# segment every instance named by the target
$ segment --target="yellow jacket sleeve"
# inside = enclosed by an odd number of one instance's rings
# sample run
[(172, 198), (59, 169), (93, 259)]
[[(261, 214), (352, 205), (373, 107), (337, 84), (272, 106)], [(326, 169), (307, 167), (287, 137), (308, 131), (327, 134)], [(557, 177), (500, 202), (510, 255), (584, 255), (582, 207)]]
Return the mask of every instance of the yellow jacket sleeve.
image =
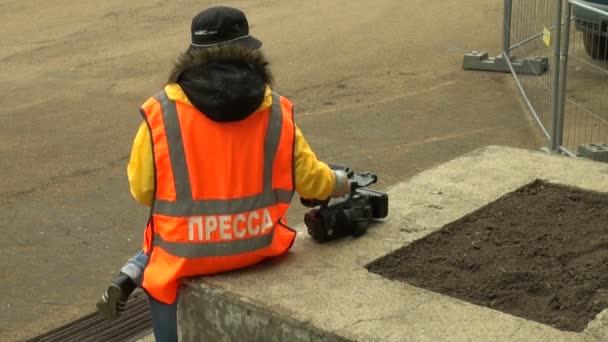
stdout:
[(139, 128), (133, 143), (130, 159), (127, 169), (130, 191), (135, 200), (142, 205), (151, 206), (154, 195), (154, 165), (150, 135), (146, 123), (142, 122)]
[(326, 163), (319, 161), (309, 145), (303, 136), (299, 128), (296, 127), (295, 145), (294, 154), (295, 182), (296, 190), (303, 198), (312, 199), (328, 199), (334, 190), (335, 182), (335, 174)]
[[(295, 184), (296, 190), (302, 197), (310, 199), (326, 199), (333, 193), (335, 181), (335, 176), (327, 164), (317, 160), (316, 156), (298, 128), (296, 129), (294, 152)], [(152, 150), (149, 132), (146, 123), (142, 122), (133, 143), (130, 160), (128, 166), (128, 177), (131, 193), (135, 200), (142, 205), (151, 206), (154, 194), (154, 171)]]

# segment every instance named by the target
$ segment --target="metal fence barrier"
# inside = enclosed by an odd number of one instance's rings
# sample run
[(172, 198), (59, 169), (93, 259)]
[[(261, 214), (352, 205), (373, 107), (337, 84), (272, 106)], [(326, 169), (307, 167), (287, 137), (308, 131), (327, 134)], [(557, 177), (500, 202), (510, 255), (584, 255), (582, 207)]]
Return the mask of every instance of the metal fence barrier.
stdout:
[(578, 0), (504, 0), (502, 54), (493, 58), (488, 57), (487, 53), (474, 51), (465, 55), (463, 65), (464, 69), (506, 72), (511, 72), (529, 110), (548, 140), (548, 151), (575, 156), (582, 156), (597, 160), (608, 161), (608, 73), (608, 2), (604, 5)]
[[(550, 46), (546, 44), (546, 31), (553, 32), (555, 28), (556, 15), (555, 0), (514, 0), (505, 2), (505, 10), (512, 13), (510, 22), (506, 22), (504, 29), (510, 32), (508, 44), (503, 53), (509, 60), (516, 59), (516, 56), (530, 57), (535, 56), (542, 58), (545, 62), (548, 69), (552, 71), (557, 70), (553, 66), (557, 62)], [(551, 97), (552, 91), (555, 86), (555, 72), (546, 72), (545, 68), (530, 74), (520, 72), (516, 69), (511, 70), (531, 112), (546, 137), (550, 140), (553, 121), (551, 103)]]
[[(563, 49), (567, 54), (559, 74), (564, 79), (560, 96), (560, 107), (563, 119), (563, 135), (559, 141), (559, 145), (566, 152), (575, 153), (585, 156), (591, 156), (602, 152), (597, 145), (608, 144), (608, 12), (602, 11), (594, 7), (588, 8), (584, 2), (576, 1), (569, 1), (565, 8), (564, 15), (565, 36)], [(608, 159), (599, 158), (607, 162)], [(604, 7), (608, 10), (608, 4)]]

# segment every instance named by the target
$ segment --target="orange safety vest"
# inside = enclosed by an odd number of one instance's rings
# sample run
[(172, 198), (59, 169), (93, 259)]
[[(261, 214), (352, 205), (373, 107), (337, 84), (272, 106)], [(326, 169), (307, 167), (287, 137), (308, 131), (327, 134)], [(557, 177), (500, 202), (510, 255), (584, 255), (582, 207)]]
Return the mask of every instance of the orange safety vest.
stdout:
[(195, 108), (180, 102), (171, 101), (164, 91), (144, 102), (141, 110), (150, 131), (153, 149), (155, 177), (155, 195), (144, 239), (144, 251), (151, 257), (145, 270), (142, 287), (156, 300), (170, 304), (176, 300), (180, 278), (213, 274), (251, 266), (267, 258), (284, 254), (293, 244), (296, 232), (285, 225), (284, 217), (294, 193), (294, 152), (295, 128), (292, 103), (288, 99), (272, 93), (272, 106), (237, 122), (219, 123), (208, 118)]

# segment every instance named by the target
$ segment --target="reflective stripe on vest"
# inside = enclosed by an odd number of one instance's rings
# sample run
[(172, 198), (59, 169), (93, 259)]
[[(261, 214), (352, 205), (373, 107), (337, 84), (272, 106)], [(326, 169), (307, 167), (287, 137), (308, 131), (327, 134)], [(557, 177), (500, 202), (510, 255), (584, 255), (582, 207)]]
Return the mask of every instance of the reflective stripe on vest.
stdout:
[[(263, 185), (262, 192), (253, 196), (224, 200), (219, 199), (197, 200), (193, 199), (182, 136), (175, 102), (171, 101), (164, 91), (154, 97), (160, 103), (169, 153), (169, 157), (172, 170), (176, 197), (175, 201), (156, 199), (153, 205), (153, 214), (175, 217), (234, 215), (250, 212), (282, 203), (288, 204), (292, 201), (293, 191), (272, 188), (272, 176), (274, 160), (280, 143), (283, 121), (283, 113), (279, 95), (272, 93), (272, 101), (264, 145)], [(171, 255), (184, 258), (193, 258), (215, 256), (229, 256), (257, 250), (271, 245), (274, 233), (274, 226), (270, 233), (241, 240), (194, 242), (177, 242), (164, 240), (161, 235), (155, 233), (153, 239), (153, 246), (162, 248)]]
[(154, 235), (154, 245), (163, 249), (172, 255), (183, 258), (195, 258), (217, 256), (229, 256), (254, 251), (268, 246), (272, 243), (274, 232), (273, 233), (253, 238), (242, 240), (238, 240), (222, 242), (197, 243), (187, 242), (172, 242), (166, 241), (157, 234)]

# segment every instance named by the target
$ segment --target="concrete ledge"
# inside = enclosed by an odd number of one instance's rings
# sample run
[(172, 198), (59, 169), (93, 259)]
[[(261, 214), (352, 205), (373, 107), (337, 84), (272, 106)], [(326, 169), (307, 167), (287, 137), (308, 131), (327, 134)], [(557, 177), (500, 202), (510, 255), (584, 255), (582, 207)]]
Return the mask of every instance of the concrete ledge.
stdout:
[(331, 333), (325, 332), (303, 322), (299, 322), (285, 316), (280, 316), (259, 305), (252, 303), (246, 298), (211, 287), (202, 283), (192, 291), (187, 291), (181, 300), (185, 303), (200, 303), (205, 305), (184, 305), (180, 312), (180, 323), (193, 318), (197, 318), (197, 324), (182, 324), (180, 331), (180, 341), (250, 341), (255, 340), (272, 342), (291, 341), (324, 341), (339, 342), (347, 340)]
[(608, 164), (545, 154), (541, 152), (491, 146), (473, 152), (423, 173), (390, 188), (390, 214), (385, 223), (375, 226), (365, 237), (321, 245), (314, 243), (300, 226), (296, 244), (287, 256), (247, 270), (187, 282), (180, 293), (179, 314), (180, 334), (183, 341), (394, 341), (608, 341), (608, 310), (601, 313), (583, 333), (564, 332), (542, 324), (516, 317), (401, 283), (388, 280), (367, 271), (364, 266), (372, 261), (424, 236), (520, 187), (537, 179), (608, 193)]

